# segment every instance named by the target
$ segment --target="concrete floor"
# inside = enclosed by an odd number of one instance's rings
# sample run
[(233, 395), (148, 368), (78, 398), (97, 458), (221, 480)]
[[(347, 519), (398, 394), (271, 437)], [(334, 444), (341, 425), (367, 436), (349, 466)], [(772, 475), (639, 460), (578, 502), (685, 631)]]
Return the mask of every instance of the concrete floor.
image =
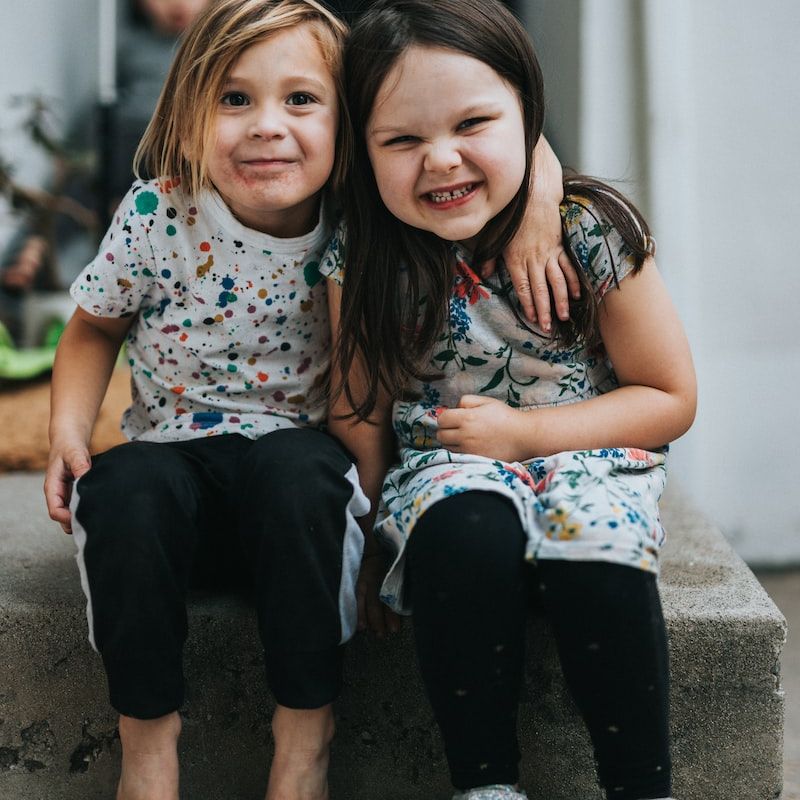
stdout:
[(756, 571), (756, 576), (775, 603), (786, 617), (788, 624), (788, 636), (781, 660), (782, 683), (786, 695), (785, 716), (784, 773), (784, 791), (781, 800), (800, 800), (800, 569), (786, 571)]

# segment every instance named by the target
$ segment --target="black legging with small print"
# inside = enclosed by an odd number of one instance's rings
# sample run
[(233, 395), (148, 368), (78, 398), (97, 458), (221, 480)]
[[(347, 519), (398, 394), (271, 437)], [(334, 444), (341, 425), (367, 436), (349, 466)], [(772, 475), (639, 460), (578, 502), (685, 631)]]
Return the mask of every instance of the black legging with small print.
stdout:
[(532, 596), (537, 594), (553, 630), (565, 679), (591, 735), (600, 782), (609, 799), (632, 800), (667, 797), (670, 793), (671, 771), (668, 731), (668, 663), (666, 633), (655, 576), (635, 568), (602, 562), (540, 561), (534, 568), (523, 560), (526, 538), (513, 504), (499, 494), (466, 491), (435, 504), (421, 518), (408, 542), (406, 587), (413, 607), (413, 624), (422, 677), (443, 737), (453, 785), (460, 790), (491, 784), (515, 784), (518, 780), (517, 712), (523, 676), (526, 618)]

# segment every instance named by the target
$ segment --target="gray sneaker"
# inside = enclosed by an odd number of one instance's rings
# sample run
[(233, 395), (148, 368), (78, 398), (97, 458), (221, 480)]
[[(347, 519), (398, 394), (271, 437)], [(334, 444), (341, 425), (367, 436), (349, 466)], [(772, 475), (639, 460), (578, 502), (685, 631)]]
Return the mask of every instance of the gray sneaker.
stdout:
[(462, 793), (456, 793), (451, 800), (528, 800), (525, 791), (517, 790), (512, 785), (489, 785), (489, 786), (474, 788)]

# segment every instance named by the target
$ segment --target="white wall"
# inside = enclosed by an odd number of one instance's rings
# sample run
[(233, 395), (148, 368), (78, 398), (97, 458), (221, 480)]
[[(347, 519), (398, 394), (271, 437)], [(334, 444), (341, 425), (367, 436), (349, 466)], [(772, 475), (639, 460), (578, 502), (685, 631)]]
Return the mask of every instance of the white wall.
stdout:
[[(546, 84), (559, 86), (559, 97), (550, 90), (550, 106), (563, 102), (568, 114), (551, 114), (554, 142), (573, 143), (561, 157), (584, 171), (641, 184), (627, 187), (650, 217), (659, 244), (658, 259), (692, 341), (700, 385), (700, 407), (694, 429), (673, 447), (672, 475), (717, 522), (741, 554), (753, 564), (800, 563), (800, 413), (800, 345), (796, 336), (800, 282), (794, 238), (800, 216), (800, 91), (796, 83), (800, 68), (800, 5), (792, 0), (763, 0), (759, 4), (718, 0), (576, 0), (576, 5), (529, 0), (528, 17), (535, 40), (541, 41)], [(565, 20), (579, 31), (577, 52), (573, 33), (565, 33)], [(565, 85), (564, 77), (577, 73), (577, 84)], [(558, 130), (563, 125), (575, 128), (567, 135)]]
[[(0, 27), (0, 50), (4, 67), (0, 72), (0, 158), (14, 165), (16, 178), (21, 182), (40, 186), (48, 173), (48, 160), (32, 148), (27, 138), (20, 132), (21, 110), (10, 108), (10, 100), (16, 96), (38, 93), (50, 99), (60, 129), (71, 122), (72, 115), (92, 102), (97, 82), (97, 18), (98, 0), (26, 0), (13, 5), (13, 12), (3, 10), (3, 23)], [(0, 200), (0, 247), (4, 244), (15, 224), (4, 200)], [(10, 0), (4, 0), (4, 5), (11, 5)]]

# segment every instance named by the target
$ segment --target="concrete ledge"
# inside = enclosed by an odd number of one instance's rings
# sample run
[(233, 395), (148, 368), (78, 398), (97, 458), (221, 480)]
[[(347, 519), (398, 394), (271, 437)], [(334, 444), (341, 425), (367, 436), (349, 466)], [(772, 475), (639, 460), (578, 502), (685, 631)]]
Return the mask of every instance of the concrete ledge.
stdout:
[[(0, 797), (16, 800), (105, 800), (113, 796), (119, 757), (114, 715), (108, 707), (102, 665), (86, 641), (86, 625), (72, 543), (44, 514), (40, 475), (0, 476), (0, 553)], [(786, 622), (747, 568), (715, 529), (674, 496), (665, 502), (664, 517), (671, 537), (663, 560), (662, 595), (670, 634), (675, 794), (681, 800), (771, 800), (781, 795), (783, 703), (778, 663), (786, 632)], [(186, 660), (189, 691), (182, 742), (182, 797), (206, 800), (253, 800), (263, 797), (270, 747), (271, 703), (264, 688), (261, 654), (251, 611), (231, 597), (198, 597), (192, 602)], [(443, 751), (418, 680), (409, 629), (396, 638), (381, 642), (360, 636), (347, 650), (347, 686), (338, 706), (338, 730), (331, 776), (333, 800), (431, 800), (449, 797)], [(521, 711), (524, 783), (532, 800), (599, 800), (588, 738), (564, 686), (553, 643), (543, 619), (530, 621), (526, 692)]]

